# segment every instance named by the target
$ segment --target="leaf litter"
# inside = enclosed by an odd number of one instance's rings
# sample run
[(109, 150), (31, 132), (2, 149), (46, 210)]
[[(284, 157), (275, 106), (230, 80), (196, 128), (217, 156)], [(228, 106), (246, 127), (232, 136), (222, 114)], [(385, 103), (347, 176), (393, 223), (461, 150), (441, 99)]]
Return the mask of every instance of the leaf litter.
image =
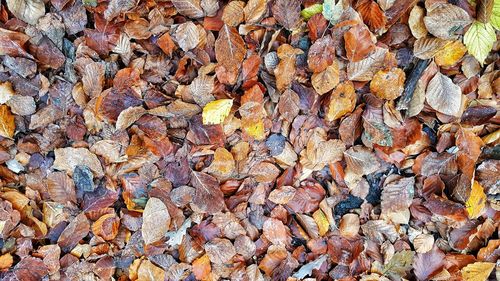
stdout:
[(0, 7), (0, 280), (453, 280), (482, 281), (500, 279), (500, 177), (498, 98), (500, 91), (499, 48), (500, 0), (450, 1), (428, 0), (260, 0), (238, 1), (196, 0), (147, 1), (113, 0), (7, 0)]

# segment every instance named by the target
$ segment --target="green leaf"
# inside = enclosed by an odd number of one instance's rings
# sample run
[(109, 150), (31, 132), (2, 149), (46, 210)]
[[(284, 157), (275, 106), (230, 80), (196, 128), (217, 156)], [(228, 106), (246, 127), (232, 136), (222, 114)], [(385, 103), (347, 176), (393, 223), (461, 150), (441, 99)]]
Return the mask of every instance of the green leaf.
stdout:
[(476, 20), (470, 27), (464, 36), (464, 43), (467, 48), (469, 53), (475, 57), (482, 65), (492, 48), (496, 40), (496, 36), (495, 31), (491, 23), (482, 23)]
[(500, 0), (495, 0), (494, 3), (490, 20), (490, 22), (492, 25), (492, 26), (498, 30), (500, 30)]
[(323, 6), (323, 16), (333, 24), (337, 23), (341, 16), (343, 12), (343, 7), (342, 2), (341, 0), (337, 3), (335, 3), (335, 0), (325, 0)]
[(310, 18), (316, 14), (321, 13), (323, 10), (323, 5), (321, 4), (315, 4), (306, 8), (301, 11), (301, 15), (305, 20), (309, 20)]
[(414, 256), (414, 251), (405, 250), (394, 254), (390, 261), (384, 266), (383, 273), (385, 275), (394, 278), (395, 280), (399, 280), (407, 274), (405, 273), (412, 268), (412, 264)]

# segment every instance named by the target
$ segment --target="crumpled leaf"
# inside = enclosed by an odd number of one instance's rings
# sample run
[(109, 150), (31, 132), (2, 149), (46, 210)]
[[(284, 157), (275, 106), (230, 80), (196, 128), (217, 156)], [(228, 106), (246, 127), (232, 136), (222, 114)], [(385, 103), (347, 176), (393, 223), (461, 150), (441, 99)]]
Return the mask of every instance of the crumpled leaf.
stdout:
[(306, 149), (301, 152), (301, 156), (300, 161), (303, 166), (308, 169), (315, 171), (322, 169), (326, 165), (333, 162), (340, 161), (343, 157), (343, 153), (345, 150), (345, 144), (341, 141), (337, 139), (326, 140), (326, 133), (324, 130), (317, 128), (312, 133), (307, 143)]
[(19, 19), (28, 23), (34, 25), (38, 22), (38, 19), (45, 15), (45, 3), (41, 0), (7, 0), (7, 6), (12, 13)]
[(493, 27), (490, 23), (482, 23), (476, 20), (469, 28), (465, 34), (463, 39), (469, 53), (475, 57), (481, 64), (484, 64), (485, 60), (492, 48), (494, 43), (496, 42), (496, 36), (495, 31)]
[(55, 160), (53, 164), (53, 169), (64, 170), (71, 176), (76, 166), (80, 165), (84, 165), (88, 167), (95, 173), (98, 178), (104, 175), (101, 164), (96, 155), (91, 152), (85, 148), (77, 148), (67, 147), (65, 148), (58, 148), (54, 150), (55, 156)]
[(353, 84), (349, 80), (337, 86), (333, 92), (331, 93), (326, 114), (326, 120), (330, 121), (334, 121), (353, 111), (355, 107), (357, 98)]
[(207, 174), (193, 171), (192, 173), (191, 182), (192, 186), (196, 188), (193, 198), (193, 202), (202, 211), (211, 214), (217, 213), (225, 208), (224, 195), (220, 189), (218, 181), (213, 177)]
[(413, 200), (415, 180), (414, 178), (407, 178), (396, 176), (389, 176), (384, 183), (381, 198), (381, 210), (382, 208), (381, 218), (386, 219), (398, 224), (408, 224), (410, 217), (410, 212), (409, 208)]
[(233, 103), (233, 99), (219, 99), (221, 100), (216, 100), (208, 103), (204, 106), (202, 115), (203, 119), (203, 125), (214, 125), (223, 123), (225, 119), (229, 114)]
[(276, 0), (272, 8), (273, 15), (278, 23), (282, 25), (285, 29), (289, 30), (293, 30), (298, 28), (300, 24), (300, 20), (301, 2), (300, 0)]
[(251, 23), (249, 24), (257, 23), (264, 15), (267, 9), (267, 0), (249, 0), (245, 6), (243, 10), (246, 23)]

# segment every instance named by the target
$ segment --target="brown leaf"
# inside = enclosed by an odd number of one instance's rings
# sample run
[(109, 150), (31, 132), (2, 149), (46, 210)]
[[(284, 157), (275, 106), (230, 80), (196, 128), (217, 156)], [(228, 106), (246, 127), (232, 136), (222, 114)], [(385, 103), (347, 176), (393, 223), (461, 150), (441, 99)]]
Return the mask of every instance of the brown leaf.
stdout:
[(273, 218), (269, 218), (264, 222), (263, 227), (263, 234), (269, 241), (275, 245), (280, 245), (285, 246), (289, 244), (290, 242), (290, 237), (288, 233), (287, 229), (281, 221)]
[(220, 190), (218, 181), (213, 177), (207, 174), (193, 171), (192, 173), (191, 182), (192, 186), (196, 189), (193, 199), (193, 203), (203, 212), (213, 214), (223, 210), (225, 207), (224, 199), (223, 201), (224, 196), (221, 190)]
[[(92, 230), (93, 234), (98, 236), (106, 240), (113, 240), (117, 236), (120, 224), (120, 219), (113, 212), (112, 214), (107, 214), (100, 217), (97, 221), (92, 224)], [(162, 226), (158, 220), (158, 226)]]
[(445, 254), (436, 246), (434, 246), (431, 251), (424, 253), (417, 253), (413, 263), (415, 274), (419, 280), (428, 280), (437, 274), (442, 270), (444, 266), (444, 262)]
[(77, 204), (75, 188), (72, 179), (67, 176), (65, 172), (53, 172), (47, 176), (47, 189), (51, 199), (62, 204), (66, 204), (68, 201)]
[(404, 71), (399, 68), (394, 68), (390, 70), (380, 70), (374, 75), (373, 79), (370, 83), (370, 91), (375, 94), (378, 98), (389, 100), (393, 100), (399, 97), (403, 93), (405, 81), (406, 76)]
[(66, 227), (58, 238), (57, 243), (61, 248), (64, 252), (68, 252), (72, 250), (79, 242), (82, 239), (89, 233), (90, 229), (90, 224), (84, 213), (81, 213), (73, 219)]
[(385, 68), (384, 62), (385, 58), (388, 53), (388, 50), (380, 47), (375, 47), (375, 50), (366, 58), (357, 62), (349, 62), (347, 69), (347, 75), (349, 80), (358, 81), (370, 81), (375, 73), (380, 70)]
[(224, 148), (217, 148), (214, 154), (214, 158), (211, 164), (207, 169), (207, 172), (213, 175), (217, 178), (222, 180), (226, 179), (232, 175), (236, 168), (235, 163), (233, 156), (229, 151)]
[(34, 25), (36, 24), (39, 18), (45, 15), (45, 6), (43, 1), (39, 0), (7, 0), (7, 6), (14, 16), (27, 23)]
[(205, 246), (205, 250), (211, 262), (215, 264), (222, 264), (229, 263), (236, 254), (236, 250), (230, 240), (221, 238), (215, 238), (208, 242)]
[(271, 9), (274, 17), (278, 23), (282, 25), (285, 29), (289, 30), (293, 30), (298, 28), (300, 24), (301, 20), (300, 16), (301, 6), (301, 0), (276, 0), (273, 5)]
[(381, 210), (382, 208), (381, 218), (383, 218), (397, 224), (408, 224), (410, 217), (410, 212), (409, 208), (413, 200), (415, 180), (414, 178), (406, 178), (398, 176), (390, 176), (385, 180), (381, 197)]
[(378, 170), (381, 165), (379, 160), (373, 151), (363, 146), (356, 145), (352, 147), (344, 152), (344, 156), (347, 166), (346, 172), (352, 172), (358, 175), (366, 175), (374, 172)]
[(231, 73), (235, 78), (229, 81), (235, 81), (246, 53), (245, 43), (238, 33), (236, 29), (225, 24), (219, 31), (219, 35), (215, 43), (215, 50), (216, 58), (218, 62), (219, 66), (223, 67), (225, 71)]
[(249, 0), (245, 6), (243, 11), (244, 13), (245, 18), (245, 22), (251, 24), (257, 23), (264, 15), (267, 10), (267, 0)]
[(239, 25), (244, 19), (244, 12), (245, 2), (241, 1), (230, 1), (224, 8), (222, 16), (222, 20), (226, 25), (235, 27)]
[(68, 147), (64, 148), (59, 148), (54, 150), (55, 156), (55, 160), (52, 168), (65, 171), (72, 176), (74, 168), (78, 165), (84, 165), (88, 167), (92, 170), (96, 176), (100, 177), (104, 175), (101, 164), (96, 155), (92, 153), (86, 148), (76, 148)]
[(287, 89), (280, 97), (279, 101), (277, 105), (278, 110), (283, 118), (291, 123), (295, 117), (299, 114), (300, 109), (299, 105), (300, 103), (300, 99), (297, 93), (290, 89)]
[(308, 63), (309, 69), (315, 73), (318, 73), (323, 71), (330, 65), (335, 62), (335, 48), (332, 39), (330, 35), (325, 35), (325, 36), (315, 41), (313, 45), (310, 48), (308, 52)]
[(338, 85), (331, 95), (329, 100), (328, 107), (326, 114), (326, 120), (330, 121), (334, 121), (353, 111), (355, 107), (357, 98), (352, 82), (348, 81)]
[(278, 66), (274, 69), (274, 73), (276, 77), (276, 85), (279, 91), (284, 91), (288, 87), (289, 87), (295, 77), (295, 73), (296, 69), (295, 65), (296, 59), (296, 55), (302, 54), (303, 52), (302, 50), (293, 48), (292, 46), (287, 44), (282, 44), (278, 49), (277, 55), (280, 59)]

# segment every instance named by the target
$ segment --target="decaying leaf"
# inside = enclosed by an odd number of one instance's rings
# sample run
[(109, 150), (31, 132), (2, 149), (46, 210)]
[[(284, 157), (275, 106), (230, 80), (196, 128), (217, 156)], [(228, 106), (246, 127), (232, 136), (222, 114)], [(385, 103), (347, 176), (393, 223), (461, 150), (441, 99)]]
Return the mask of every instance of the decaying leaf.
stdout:
[(453, 116), (458, 116), (460, 113), (462, 102), (462, 93), (460, 87), (454, 83), (450, 78), (438, 72), (430, 81), (427, 87), (426, 94), (426, 101), (432, 108), (441, 113)]
[(12, 13), (18, 18), (23, 21), (29, 24), (35, 25), (37, 23), (38, 19), (45, 15), (45, 6), (43, 1), (39, 0), (7, 0), (7, 6)]
[(476, 218), (481, 215), (486, 203), (486, 196), (484, 192), (483, 187), (476, 181), (474, 181), (469, 197), (466, 202), (467, 212), (470, 218)]
[(424, 22), (427, 29), (431, 34), (439, 38), (444, 39), (454, 39), (458, 36), (456, 33), (462, 30), (472, 22), (471, 18), (467, 12), (461, 8), (455, 5), (446, 3), (445, 4), (441, 4), (430, 11), (424, 18)]
[(159, 199), (151, 196), (147, 202), (144, 211), (142, 227), (142, 235), (145, 244), (150, 244), (164, 238), (168, 231), (171, 223), (171, 218), (168, 210), (164, 203)]
[(0, 105), (0, 136), (8, 138), (12, 138), (14, 136), (15, 128), (14, 116), (11, 114), (10, 109), (7, 105)]

